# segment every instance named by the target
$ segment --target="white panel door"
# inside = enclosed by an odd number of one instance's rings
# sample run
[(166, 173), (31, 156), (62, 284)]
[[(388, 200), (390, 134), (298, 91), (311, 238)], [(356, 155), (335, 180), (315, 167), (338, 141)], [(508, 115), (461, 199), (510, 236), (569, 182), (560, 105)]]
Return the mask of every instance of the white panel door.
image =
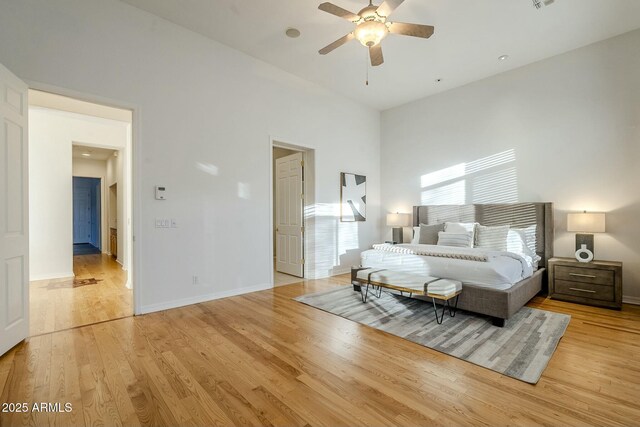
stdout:
[(27, 122), (28, 116), (27, 85), (0, 64), (0, 356), (28, 336), (29, 329), (28, 246), (28, 147)]
[(299, 277), (303, 277), (304, 258), (303, 251), (304, 242), (303, 213), (303, 174), (302, 153), (297, 153), (276, 160), (276, 270), (285, 273)]

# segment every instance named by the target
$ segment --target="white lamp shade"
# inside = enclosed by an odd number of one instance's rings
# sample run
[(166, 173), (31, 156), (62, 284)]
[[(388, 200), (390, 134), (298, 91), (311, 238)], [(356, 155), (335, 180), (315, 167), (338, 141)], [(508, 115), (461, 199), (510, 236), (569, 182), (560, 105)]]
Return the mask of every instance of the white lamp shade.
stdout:
[(407, 227), (411, 225), (410, 220), (410, 214), (402, 213), (394, 213), (390, 214), (387, 214), (386, 222), (387, 226), (394, 227)]
[(585, 212), (583, 213), (571, 213), (567, 215), (567, 231), (572, 232), (594, 233), (605, 232), (605, 213), (589, 213)]

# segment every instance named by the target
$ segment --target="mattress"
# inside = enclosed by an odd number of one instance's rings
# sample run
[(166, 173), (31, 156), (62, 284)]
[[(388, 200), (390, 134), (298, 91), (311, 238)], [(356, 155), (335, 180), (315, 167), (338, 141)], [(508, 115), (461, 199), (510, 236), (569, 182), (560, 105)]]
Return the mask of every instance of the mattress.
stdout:
[[(509, 289), (516, 283), (532, 275), (534, 271), (534, 266), (530, 258), (510, 252), (493, 251), (477, 248), (455, 248), (431, 245), (402, 244), (388, 250), (378, 249), (371, 249), (361, 253), (361, 266), (366, 267), (374, 267), (461, 281), (463, 284), (471, 284), (484, 287), (502, 290)], [(402, 250), (420, 252), (450, 252), (453, 257), (441, 256), (428, 256), (409, 253), (398, 253), (397, 250)], [(482, 261), (455, 258), (461, 255), (473, 255), (487, 259)]]

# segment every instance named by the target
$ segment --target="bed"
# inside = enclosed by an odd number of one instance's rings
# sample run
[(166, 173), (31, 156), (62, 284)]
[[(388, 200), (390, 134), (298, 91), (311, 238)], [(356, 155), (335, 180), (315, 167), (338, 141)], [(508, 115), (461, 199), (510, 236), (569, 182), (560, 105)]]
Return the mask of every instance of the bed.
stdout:
[[(410, 244), (375, 248), (361, 253), (361, 266), (417, 273), (461, 281), (464, 289), (458, 303), (459, 308), (490, 316), (494, 319), (494, 324), (501, 325), (537, 294), (546, 289), (546, 270), (548, 261), (553, 255), (553, 212), (552, 203), (517, 203), (509, 204), (431, 205), (415, 206), (413, 210), (413, 223), (416, 228), (420, 224), (433, 224), (449, 222), (460, 223), (477, 223), (487, 226), (509, 225), (513, 228), (524, 229), (535, 225), (535, 253), (539, 259), (533, 260), (513, 253), (469, 248), (465, 250), (455, 249), (455, 253), (462, 252), (462, 259), (453, 259), (442, 253), (449, 251), (448, 247)], [(484, 262), (472, 259), (474, 254), (483, 257)]]

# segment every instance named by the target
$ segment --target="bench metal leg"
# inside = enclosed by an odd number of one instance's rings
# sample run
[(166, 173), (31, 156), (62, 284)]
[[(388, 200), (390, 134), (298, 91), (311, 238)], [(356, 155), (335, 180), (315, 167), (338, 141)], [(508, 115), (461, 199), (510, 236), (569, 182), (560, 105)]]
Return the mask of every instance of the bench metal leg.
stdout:
[(378, 294), (375, 296), (378, 298), (380, 298), (382, 294), (382, 286), (378, 286)]
[(447, 305), (449, 310), (450, 317), (455, 317), (457, 311), (457, 307), (459, 295), (457, 295), (454, 302), (453, 311), (449, 302), (450, 300), (447, 301)]
[(376, 298), (380, 298), (382, 294), (382, 286), (378, 286), (374, 285), (369, 282), (368, 281), (365, 287), (365, 285), (361, 285), (360, 290), (362, 301), (363, 303), (367, 301), (369, 290), (370, 286), (371, 287), (371, 291), (374, 296), (376, 296)]
[(366, 286), (361, 286), (361, 294), (362, 302), (365, 303), (367, 299), (370, 284), (368, 282)]
[(441, 314), (439, 317), (436, 302), (436, 298), (432, 298), (432, 301), (437, 323), (442, 324), (444, 318), (445, 310), (448, 309), (450, 317), (455, 317), (457, 310), (457, 306), (459, 295), (455, 296), (455, 302), (453, 308), (451, 305), (449, 300), (444, 301)]

